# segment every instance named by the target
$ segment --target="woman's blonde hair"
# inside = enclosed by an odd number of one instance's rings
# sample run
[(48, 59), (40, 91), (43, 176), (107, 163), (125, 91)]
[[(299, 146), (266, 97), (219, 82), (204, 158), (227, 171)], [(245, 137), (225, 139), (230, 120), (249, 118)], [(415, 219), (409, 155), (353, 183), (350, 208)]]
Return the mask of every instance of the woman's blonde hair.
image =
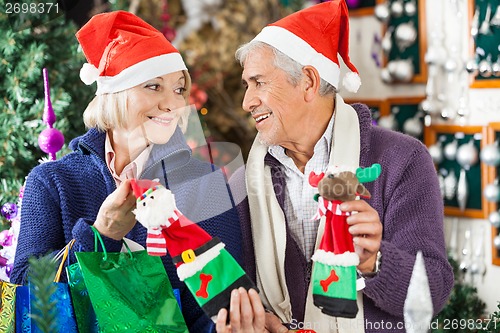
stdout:
[[(95, 128), (101, 131), (106, 131), (113, 128), (120, 127), (125, 127), (128, 117), (128, 89), (120, 92), (99, 95), (94, 98), (89, 104), (83, 114), (83, 119), (87, 128)], [(183, 96), (188, 106), (191, 87), (191, 78), (187, 70), (183, 70), (185, 81), (185, 83)], [(185, 108), (179, 118), (178, 125), (184, 133), (187, 130), (190, 108)]]

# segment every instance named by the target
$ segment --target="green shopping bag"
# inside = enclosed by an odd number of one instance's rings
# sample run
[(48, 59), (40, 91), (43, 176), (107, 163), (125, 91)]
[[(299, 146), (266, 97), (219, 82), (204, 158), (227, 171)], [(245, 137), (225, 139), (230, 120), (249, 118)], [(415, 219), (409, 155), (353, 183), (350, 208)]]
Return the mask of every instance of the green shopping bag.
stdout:
[(14, 333), (16, 324), (15, 321), (15, 294), (17, 285), (4, 281), (0, 281), (0, 289), (1, 295), (0, 302), (1, 300), (0, 315), (0, 332), (7, 333)]
[(82, 272), (79, 263), (75, 263), (68, 266), (67, 269), (68, 283), (77, 324), (79, 332), (92, 333), (98, 333), (99, 331), (97, 320), (88, 292), (87, 287), (84, 282)]
[(107, 252), (99, 232), (92, 226), (95, 236), (97, 250), (97, 240), (101, 245), (104, 252), (75, 252), (90, 299), (96, 315), (100, 331), (104, 333), (111, 332), (167, 332), (171, 333), (188, 331), (160, 257), (149, 256), (145, 250), (132, 253), (125, 242), (128, 252), (112, 253)]

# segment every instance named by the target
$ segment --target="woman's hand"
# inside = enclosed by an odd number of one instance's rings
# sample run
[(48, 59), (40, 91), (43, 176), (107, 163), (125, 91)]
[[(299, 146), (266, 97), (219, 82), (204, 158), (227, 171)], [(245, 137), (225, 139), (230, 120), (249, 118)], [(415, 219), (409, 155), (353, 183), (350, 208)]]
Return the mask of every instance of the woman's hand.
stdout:
[(117, 189), (106, 198), (99, 210), (94, 226), (98, 230), (101, 235), (117, 240), (121, 240), (134, 226), (136, 222), (135, 215), (131, 212), (136, 206), (136, 199), (132, 191), (130, 184), (130, 180), (125, 180), (119, 185)]
[(265, 311), (258, 294), (253, 288), (248, 291), (241, 287), (237, 290), (233, 290), (231, 294), (230, 307), (229, 313), (230, 317), (229, 324), (227, 325), (227, 309), (221, 309), (218, 314), (216, 324), (216, 329), (218, 333), (241, 332), (247, 333), (262, 332), (267, 332), (265, 328)]

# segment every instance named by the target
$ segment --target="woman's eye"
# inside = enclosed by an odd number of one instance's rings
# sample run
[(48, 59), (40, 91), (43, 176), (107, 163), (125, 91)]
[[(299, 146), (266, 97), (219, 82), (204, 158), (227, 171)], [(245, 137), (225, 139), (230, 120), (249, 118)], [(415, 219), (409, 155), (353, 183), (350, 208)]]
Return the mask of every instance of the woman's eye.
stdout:
[(175, 93), (180, 95), (185, 94), (183, 93), (187, 90), (183, 87), (181, 87), (174, 90)]
[(160, 86), (159, 84), (149, 84), (145, 87), (152, 90), (157, 91), (159, 90)]

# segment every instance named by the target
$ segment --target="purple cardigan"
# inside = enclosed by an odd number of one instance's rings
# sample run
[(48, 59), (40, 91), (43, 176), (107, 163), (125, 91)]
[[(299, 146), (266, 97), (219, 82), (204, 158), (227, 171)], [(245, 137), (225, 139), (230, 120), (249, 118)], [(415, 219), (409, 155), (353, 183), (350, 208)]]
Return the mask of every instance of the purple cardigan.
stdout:
[[(434, 166), (426, 147), (419, 141), (407, 135), (388, 130), (372, 125), (370, 112), (367, 106), (362, 104), (354, 104), (360, 123), (360, 166), (366, 167), (378, 162), (382, 167), (382, 174), (376, 181), (365, 184), (373, 197), (367, 202), (377, 210), (383, 225), (383, 237), (381, 247), (382, 258), (380, 271), (375, 277), (366, 280), (366, 286), (363, 291), (365, 328), (365, 332), (405, 332), (403, 314), (404, 303), (417, 251), (422, 251), (429, 281), (435, 315), (441, 310), (447, 301), (453, 286), (453, 271), (447, 260), (443, 228), (443, 203)], [(286, 281), (290, 295), (294, 320), (300, 323), (304, 320), (305, 301), (311, 276), (311, 262), (307, 262), (303, 254), (288, 231), (285, 262)], [(244, 199), (238, 207), (242, 224), (243, 250), (246, 271), (255, 281), (256, 273), (248, 200)], [(270, 166), (274, 185), (284, 184), (283, 172), (279, 172), (282, 165), (268, 153), (264, 162)], [(283, 195), (278, 195), (277, 199), (283, 210)]]

